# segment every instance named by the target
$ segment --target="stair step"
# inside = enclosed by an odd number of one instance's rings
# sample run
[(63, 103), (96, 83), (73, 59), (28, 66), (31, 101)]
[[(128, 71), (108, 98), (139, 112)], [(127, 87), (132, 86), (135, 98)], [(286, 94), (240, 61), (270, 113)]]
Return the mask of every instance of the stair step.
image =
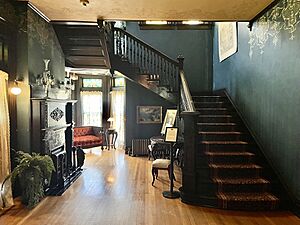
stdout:
[(208, 157), (208, 162), (212, 164), (236, 164), (247, 163), (245, 164), (253, 163), (255, 154), (248, 152), (204, 152), (204, 155)]
[(255, 211), (256, 210), (273, 210), (278, 208), (279, 204), (279, 199), (275, 196), (267, 192), (259, 193), (226, 193), (220, 192), (216, 195), (219, 200), (219, 207), (225, 209), (251, 210)]
[(236, 117), (235, 117), (231, 115), (199, 115), (198, 118), (198, 122), (204, 122), (215, 123), (213, 122), (218, 123), (228, 123), (236, 121)]
[(231, 185), (236, 185), (253, 184), (269, 184), (271, 183), (267, 180), (262, 178), (243, 178), (245, 179), (240, 178), (236, 179), (222, 178), (215, 178), (214, 177), (213, 182), (224, 185), (228, 184)]
[(228, 100), (227, 97), (223, 96), (216, 95), (214, 96), (199, 96), (195, 95), (197, 96), (192, 96), (193, 101), (198, 102), (215, 102), (226, 101)]
[(248, 145), (248, 142), (238, 141), (203, 141), (200, 143), (204, 144), (209, 145)]
[(232, 114), (232, 110), (227, 108), (197, 108), (196, 106), (196, 110), (201, 114), (199, 115), (230, 115)]
[(231, 193), (236, 192), (234, 193), (249, 192), (247, 193), (254, 192), (265, 192), (268, 190), (270, 182), (269, 181), (262, 178), (239, 178), (235, 179), (216, 178), (212, 180), (214, 181), (213, 182), (217, 184), (218, 188), (218, 192), (222, 192)]
[(202, 148), (204, 152), (244, 152), (248, 149), (249, 150), (251, 146), (248, 142), (238, 141), (201, 141), (200, 144), (201, 150)]
[(205, 152), (204, 154), (208, 156), (217, 156), (215, 157), (222, 156), (254, 156), (255, 154), (248, 152)]
[(212, 102), (208, 102), (194, 101), (194, 104), (196, 108), (202, 108), (200, 107), (207, 108), (220, 108), (229, 107), (231, 106), (230, 102), (226, 101), (220, 101)]
[(223, 131), (221, 132), (229, 131), (237, 131), (238, 128), (236, 123), (197, 123), (199, 130), (199, 131), (216, 132)]
[(218, 169), (261, 169), (262, 167), (258, 165), (254, 164), (209, 164), (210, 169), (211, 168)]
[(209, 163), (208, 165), (212, 170), (212, 178), (259, 178), (261, 173), (262, 167), (255, 164), (250, 163), (240, 164), (221, 164)]
[(240, 141), (246, 139), (246, 137), (245, 133), (240, 132), (228, 131), (227, 132), (223, 131), (209, 131), (211, 132), (203, 131), (199, 131), (198, 134), (201, 135), (201, 140), (206, 141)]

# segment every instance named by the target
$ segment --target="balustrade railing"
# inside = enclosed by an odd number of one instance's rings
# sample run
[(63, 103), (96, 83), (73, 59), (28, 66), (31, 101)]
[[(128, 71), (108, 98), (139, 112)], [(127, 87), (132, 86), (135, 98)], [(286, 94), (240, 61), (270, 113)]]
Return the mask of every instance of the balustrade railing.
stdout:
[(138, 67), (140, 69), (140, 73), (144, 75), (149, 75), (149, 80), (159, 80), (161, 86), (167, 86), (171, 92), (176, 92), (178, 88), (178, 82), (177, 78), (179, 73), (179, 66), (178, 62), (172, 59), (166, 55), (157, 50), (148, 44), (129, 33), (124, 30), (117, 28), (113, 28), (113, 34), (114, 54), (120, 56), (122, 60), (126, 60), (134, 66)]
[(113, 27), (113, 24), (109, 23), (105, 28), (106, 38), (111, 53), (120, 57), (122, 60), (127, 61), (133, 66), (139, 68), (140, 75), (148, 75), (148, 79), (154, 81), (159, 81), (159, 86), (163, 86), (167, 87), (169, 91), (175, 93), (177, 92), (180, 97), (178, 99), (178, 110), (180, 116), (180, 110), (194, 112), (195, 108), (192, 99), (184, 73), (183, 68), (183, 57), (178, 57), (178, 61), (174, 60), (133, 35), (122, 29)]

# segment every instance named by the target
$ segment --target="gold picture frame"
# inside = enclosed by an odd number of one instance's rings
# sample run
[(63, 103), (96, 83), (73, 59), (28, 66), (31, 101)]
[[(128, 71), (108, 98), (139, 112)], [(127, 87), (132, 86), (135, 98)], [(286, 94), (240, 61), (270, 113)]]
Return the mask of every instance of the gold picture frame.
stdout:
[(175, 123), (177, 113), (177, 109), (167, 109), (166, 115), (164, 119), (163, 125), (161, 130), (161, 134), (164, 135), (166, 131), (166, 128), (169, 127), (173, 127)]

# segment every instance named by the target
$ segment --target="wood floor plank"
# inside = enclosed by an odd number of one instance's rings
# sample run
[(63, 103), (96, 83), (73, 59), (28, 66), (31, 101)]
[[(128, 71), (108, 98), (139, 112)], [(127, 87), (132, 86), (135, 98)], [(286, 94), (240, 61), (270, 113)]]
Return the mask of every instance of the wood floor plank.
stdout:
[[(200, 225), (300, 225), (300, 219), (291, 213), (286, 211), (268, 212), (244, 212), (221, 210), (188, 205), (183, 203), (178, 199), (173, 200), (167, 199), (162, 196), (162, 191), (169, 190), (169, 183), (168, 176), (166, 171), (159, 171), (159, 177), (155, 182), (155, 186), (152, 188), (151, 162), (144, 157), (131, 157), (124, 154), (122, 150), (112, 151), (102, 151), (96, 147), (91, 150), (87, 150), (86, 158), (83, 173), (62, 196), (45, 198), (37, 207), (32, 210), (25, 209), (17, 200), (17, 205), (0, 217), (0, 225), (23, 225), (27, 224), (34, 225), (100, 225)], [(174, 172), (177, 179), (175, 183), (175, 190), (181, 186), (181, 179), (180, 172), (178, 169)]]

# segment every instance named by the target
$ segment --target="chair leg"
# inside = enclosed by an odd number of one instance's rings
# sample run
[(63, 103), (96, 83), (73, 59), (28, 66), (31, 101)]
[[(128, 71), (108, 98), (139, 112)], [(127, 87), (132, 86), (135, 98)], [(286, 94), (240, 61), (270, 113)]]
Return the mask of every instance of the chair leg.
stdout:
[(156, 175), (156, 180), (158, 177), (158, 169), (157, 168), (155, 169)]
[(156, 173), (155, 168), (152, 168), (152, 176), (153, 178), (152, 183), (152, 187), (154, 184), (155, 179), (155, 175)]

